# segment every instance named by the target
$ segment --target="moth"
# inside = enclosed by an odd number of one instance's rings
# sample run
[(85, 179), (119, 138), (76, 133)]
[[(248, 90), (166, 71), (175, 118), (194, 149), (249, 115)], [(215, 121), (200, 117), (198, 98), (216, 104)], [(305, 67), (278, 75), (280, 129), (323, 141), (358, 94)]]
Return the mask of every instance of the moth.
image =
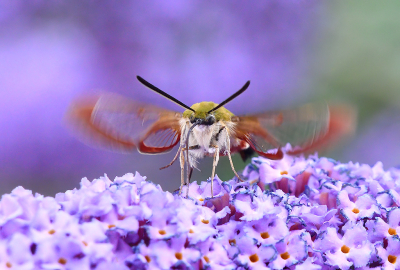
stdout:
[(140, 83), (185, 109), (182, 113), (135, 101), (116, 94), (107, 93), (92, 97), (88, 97), (75, 100), (66, 114), (68, 122), (73, 129), (81, 138), (89, 144), (121, 152), (130, 152), (135, 149), (144, 154), (160, 154), (168, 152), (178, 145), (178, 150), (172, 161), (161, 169), (169, 167), (179, 158), (181, 170), (181, 184), (179, 194), (186, 183), (188, 193), (191, 174), (199, 159), (208, 156), (213, 158), (213, 163), (211, 175), (211, 194), (213, 194), (213, 181), (217, 164), (220, 156), (227, 156), (234, 174), (238, 179), (242, 180), (236, 171), (230, 155), (239, 152), (244, 159), (255, 152), (264, 157), (274, 160), (283, 159), (284, 152), (280, 149), (288, 143), (295, 147), (285, 153), (291, 155), (312, 151), (354, 131), (354, 111), (351, 107), (343, 105), (335, 106), (329, 106), (325, 103), (308, 104), (294, 109), (267, 112), (251, 115), (237, 116), (224, 107), (228, 103), (243, 93), (250, 86), (250, 81), (246, 82), (243, 87), (219, 104), (212, 102), (202, 102), (194, 104), (190, 107), (138, 76), (137, 77)]

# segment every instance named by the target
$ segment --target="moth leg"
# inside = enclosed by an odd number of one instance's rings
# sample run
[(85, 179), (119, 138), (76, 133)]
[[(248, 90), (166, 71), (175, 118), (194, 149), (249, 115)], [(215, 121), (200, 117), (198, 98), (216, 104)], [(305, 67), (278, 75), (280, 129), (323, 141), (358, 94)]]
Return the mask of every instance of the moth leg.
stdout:
[[(186, 150), (186, 147), (180, 147), (180, 156), (181, 177), (181, 184), (180, 188), (179, 195), (181, 195), (183, 186), (185, 185), (184, 169), (185, 161), (184, 155)], [(186, 197), (188, 197), (188, 193), (189, 185), (193, 170), (193, 168), (191, 165), (190, 168), (188, 168), (189, 171), (187, 173), (188, 175), (186, 183), (188, 188), (187, 189), (187, 193)], [(201, 147), (199, 145), (189, 146), (189, 150), (198, 149)], [(176, 157), (178, 155), (177, 153)]]
[(188, 173), (187, 171), (188, 176), (187, 180), (188, 179), (187, 187), (186, 198), (188, 198), (189, 188), (190, 180), (192, 175), (193, 169), (194, 168), (190, 166)]
[(229, 130), (230, 129), (226, 128), (227, 134), (228, 135), (227, 138), (226, 142), (227, 148), (226, 152), (227, 150), (228, 159), (229, 159), (232, 170), (237, 178), (242, 182), (244, 182), (238, 174), (235, 169), (233, 163), (230, 152), (230, 141)]
[(214, 148), (215, 152), (214, 151), (213, 164), (211, 178), (211, 196), (213, 199), (213, 181), (215, 174), (215, 170), (219, 160), (219, 147), (215, 145), (211, 146)]
[(178, 150), (172, 161), (167, 165), (165, 166), (160, 168), (160, 170), (167, 168), (173, 164), (177, 159), (179, 155), (181, 150), (181, 145), (178, 149)]
[(189, 188), (190, 180), (192, 173), (193, 169), (192, 164), (191, 166), (188, 160), (187, 162), (187, 177), (186, 186), (187, 184), (186, 197), (184, 198), (188, 198)]
[(190, 167), (189, 174), (188, 179), (189, 177), (189, 181), (190, 181), (193, 171), (193, 167)]
[(185, 148), (182, 148), (180, 152), (180, 159), (181, 175), (181, 184), (179, 192), (179, 196), (181, 195), (183, 186), (184, 184), (184, 165), (185, 161), (184, 160), (184, 152)]
[(244, 182), (243, 178), (242, 180), (241, 178), (236, 171), (234, 167), (230, 152), (231, 151), (227, 151), (227, 153), (230, 163), (232, 169), (236, 177), (242, 182)]

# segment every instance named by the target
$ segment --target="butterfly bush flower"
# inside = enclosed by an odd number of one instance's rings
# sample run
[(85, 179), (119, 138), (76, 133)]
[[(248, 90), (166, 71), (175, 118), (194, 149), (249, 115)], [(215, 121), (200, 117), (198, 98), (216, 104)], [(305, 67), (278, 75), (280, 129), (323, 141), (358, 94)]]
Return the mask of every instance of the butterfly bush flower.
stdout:
[(400, 267), (400, 261), (398, 257), (400, 256), (400, 240), (398, 236), (394, 236), (396, 237), (391, 237), (387, 239), (387, 246), (385, 248), (382, 243), (377, 243), (376, 248), (377, 254), (378, 252), (378, 257), (382, 266), (383, 269), (399, 269)]
[(148, 181), (138, 173), (125, 175), (111, 180), (106, 176), (94, 180), (82, 179), (80, 188), (57, 194), (53, 197), (45, 197), (20, 187), (15, 188), (11, 193), (3, 195), (0, 201), (0, 269), (220, 269), (400, 269), (400, 169), (393, 168), (385, 171), (381, 163), (371, 166), (351, 162), (344, 163), (314, 155), (307, 158), (286, 156), (281, 161), (271, 161), (260, 157), (254, 158), (242, 174), (244, 182), (234, 179), (224, 182), (215, 176), (212, 195), (210, 179), (199, 183), (194, 182), (180, 192), (171, 193)]

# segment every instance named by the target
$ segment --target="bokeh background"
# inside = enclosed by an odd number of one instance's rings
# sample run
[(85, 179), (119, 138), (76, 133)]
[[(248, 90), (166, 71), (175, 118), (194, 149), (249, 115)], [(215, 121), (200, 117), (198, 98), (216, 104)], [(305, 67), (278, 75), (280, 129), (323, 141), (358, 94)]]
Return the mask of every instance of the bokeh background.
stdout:
[[(141, 101), (180, 111), (181, 108), (150, 91), (138, 83), (135, 76), (139, 75), (189, 105), (201, 101), (220, 102), (242, 86), (247, 80), (251, 80), (250, 89), (226, 107), (235, 113), (244, 114), (289, 107), (316, 100), (343, 101), (353, 104), (359, 112), (357, 135), (324, 154), (344, 162), (352, 160), (372, 165), (381, 160), (386, 168), (400, 164), (400, 15), (400, 2), (344, 1), (290, 1), (274, 0), (251, 2), (226, 0), (222, 1), (91, 1), (71, 0), (67, 1), (0, 1), (0, 195), (20, 185), (46, 196), (77, 187), (82, 177), (95, 178), (106, 174), (112, 179), (125, 173), (138, 171), (167, 190), (174, 190), (180, 185), (179, 163), (163, 171), (157, 170), (171, 161), (175, 153), (156, 156), (145, 156), (135, 153), (124, 155), (91, 148), (83, 144), (70, 134), (63, 122), (64, 114), (73, 97), (104, 91), (116, 92)], [(201, 172), (194, 171), (193, 180), (205, 180), (211, 173), (211, 159), (204, 159), (200, 164)], [(216, 172), (225, 181), (233, 176), (226, 158), (222, 158)], [(238, 156), (233, 159), (238, 170), (246, 166)]]

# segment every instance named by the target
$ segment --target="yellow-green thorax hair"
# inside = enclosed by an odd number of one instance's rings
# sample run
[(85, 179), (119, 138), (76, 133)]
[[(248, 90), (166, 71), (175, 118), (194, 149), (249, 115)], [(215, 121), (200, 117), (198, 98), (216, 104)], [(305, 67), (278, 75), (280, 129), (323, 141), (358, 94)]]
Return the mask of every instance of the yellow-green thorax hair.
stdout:
[[(185, 118), (189, 118), (192, 116), (199, 119), (205, 119), (207, 115), (207, 111), (208, 112), (217, 106), (218, 106), (218, 104), (213, 102), (199, 102), (201, 103), (196, 103), (190, 107), (196, 112), (194, 112), (188, 109), (183, 112), (183, 117)], [(230, 112), (230, 111), (223, 107), (221, 107), (211, 113), (215, 116), (216, 121), (230, 121), (232, 116), (234, 116), (234, 114)]]

